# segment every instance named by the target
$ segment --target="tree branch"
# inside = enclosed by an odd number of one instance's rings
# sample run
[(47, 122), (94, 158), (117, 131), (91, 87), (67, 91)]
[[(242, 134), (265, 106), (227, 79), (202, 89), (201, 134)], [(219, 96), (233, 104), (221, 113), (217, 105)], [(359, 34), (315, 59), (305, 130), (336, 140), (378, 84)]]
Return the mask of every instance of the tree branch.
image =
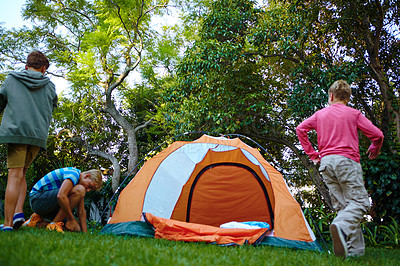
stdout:
[(317, 189), (327, 205), (331, 210), (334, 210), (329, 192), (325, 185), (319, 172), (317, 166), (310, 162), (308, 156), (303, 153), (289, 140), (284, 137), (278, 136), (269, 135), (253, 133), (248, 133), (247, 131), (246, 135), (251, 136), (268, 141), (269, 142), (273, 142), (283, 144), (294, 152), (299, 158), (308, 171), (309, 175)]
[(152, 117), (151, 119), (144, 123), (144, 124), (137, 126), (134, 130), (135, 133), (141, 129), (147, 127), (149, 123), (154, 119)]
[(114, 171), (113, 170), (112, 185), (112, 189), (114, 193), (116, 191), (118, 187), (120, 182), (121, 170), (118, 159), (114, 156), (103, 151), (97, 150), (92, 147), (85, 141), (81, 138), (75, 136), (70, 139), (70, 141), (77, 143), (87, 149), (89, 155), (93, 155), (96, 156), (101, 157), (108, 160), (112, 163)]
[(94, 27), (94, 23), (93, 22), (89, 16), (77, 10), (67, 7), (64, 6), (63, 9), (69, 10), (79, 14), (87, 19), (90, 23), (92, 27)]

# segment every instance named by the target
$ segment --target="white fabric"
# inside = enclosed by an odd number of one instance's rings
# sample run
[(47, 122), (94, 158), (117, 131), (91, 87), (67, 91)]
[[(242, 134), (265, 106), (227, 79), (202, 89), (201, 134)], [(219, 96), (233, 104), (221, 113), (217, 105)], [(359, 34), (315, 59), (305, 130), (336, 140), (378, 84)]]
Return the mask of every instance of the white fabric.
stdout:
[[(160, 217), (169, 219), (181, 193), (182, 188), (189, 178), (197, 163), (201, 162), (209, 149), (217, 152), (238, 149), (235, 147), (209, 143), (188, 143), (170, 154), (159, 166), (154, 175), (147, 190), (143, 206), (143, 212), (148, 212)], [(242, 151), (249, 160), (255, 164), (260, 166), (263, 173), (269, 181), (268, 174), (255, 157), (248, 152), (242, 149)]]
[(233, 222), (228, 222), (220, 225), (220, 228), (231, 229), (253, 229), (268, 228), (270, 227), (268, 223), (255, 221), (253, 222), (241, 222), (231, 221)]
[(223, 151), (235, 149), (234, 147), (209, 143), (189, 143), (172, 152), (159, 166), (152, 179), (147, 190), (143, 207), (143, 212), (149, 212), (157, 216), (170, 219), (173, 210), (181, 192), (182, 188), (189, 178), (197, 163), (203, 160), (208, 150), (212, 149), (215, 151)]
[(269, 182), (270, 180), (268, 174), (261, 164), (252, 154), (245, 150), (241, 149), (242, 152), (246, 157), (250, 161), (254, 164), (260, 166), (261, 170), (263, 174), (267, 179)]

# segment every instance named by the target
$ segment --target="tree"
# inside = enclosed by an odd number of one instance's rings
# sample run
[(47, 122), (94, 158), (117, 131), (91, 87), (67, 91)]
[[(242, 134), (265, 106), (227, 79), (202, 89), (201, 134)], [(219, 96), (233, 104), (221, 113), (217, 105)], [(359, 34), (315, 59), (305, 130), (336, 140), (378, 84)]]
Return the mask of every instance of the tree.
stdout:
[[(337, 11), (343, 9), (338, 0), (334, 3), (326, 1), (271, 1), (263, 8), (255, 8), (255, 1), (215, 1), (210, 7), (209, 11), (200, 21), (202, 22), (198, 38), (186, 51), (183, 59), (177, 67), (177, 84), (167, 91), (166, 100), (170, 102), (168, 116), (175, 124), (179, 132), (196, 129), (218, 132), (239, 132), (252, 137), (269, 147), (270, 153), (282, 167), (285, 175), (299, 186), (306, 185), (304, 174), (308, 172), (325, 201), (326, 206), (331, 206), (329, 195), (318, 172), (318, 166), (313, 164), (301, 150), (294, 130), (296, 125), (316, 111), (324, 107), (327, 101), (327, 91), (332, 82), (338, 79), (344, 79), (353, 85), (353, 99), (351, 105), (363, 111), (369, 119), (385, 131), (389, 140), (385, 146), (393, 154), (392, 159), (397, 160), (395, 139), (396, 127), (387, 125), (395, 125), (396, 111), (389, 115), (389, 107), (381, 108), (386, 105), (381, 94), (382, 87), (371, 72), (367, 51), (355, 53), (356, 49), (360, 49), (360, 43), (348, 42), (346, 29), (355, 30), (354, 25), (345, 26), (352, 19)], [(398, 83), (398, 60), (388, 52), (398, 50), (398, 42), (393, 33), (381, 28), (380, 40), (382, 59), (390, 76), (389, 95), (398, 95), (394, 85)], [(385, 27), (396, 26), (397, 20), (387, 20), (388, 15), (396, 16), (396, 3), (385, 1)], [(398, 177), (388, 172), (383, 178), (385, 183), (395, 184)], [(386, 193), (394, 196), (393, 190), (387, 188), (374, 189), (381, 196)], [(370, 144), (367, 139), (361, 137), (361, 153)], [(374, 6), (373, 2), (354, 1), (351, 5), (370, 5)], [(379, 166), (379, 172), (389, 171), (393, 168)], [(372, 12), (371, 18), (375, 16), (374, 10), (360, 8), (364, 12)], [(390, 103), (396, 107), (397, 98), (392, 96)], [(316, 136), (310, 136), (316, 145)], [(379, 29), (372, 25), (370, 29)], [(363, 169), (369, 168), (367, 163)], [(373, 196), (378, 203), (377, 197)]]
[[(113, 180), (113, 189), (118, 188), (121, 171), (120, 162), (122, 157), (119, 153), (123, 148), (128, 151), (122, 155), (129, 157), (126, 165), (128, 174), (132, 172), (138, 160), (137, 132), (149, 125), (150, 120), (145, 121), (143, 116), (127, 117), (123, 107), (122, 90), (126, 94), (133, 89), (129, 85), (128, 79), (139, 67), (147, 46), (151, 44), (151, 40), (154, 36), (150, 27), (151, 15), (162, 11), (167, 7), (168, 1), (128, 0), (80, 1), (64, 0), (60, 1), (52, 0), (48, 1), (28, 0), (23, 12), (24, 18), (32, 20), (34, 26), (30, 29), (26, 27), (18, 31), (2, 31), (2, 50), (3, 58), (7, 57), (19, 62), (23, 62), (26, 53), (33, 47), (38, 47), (45, 51), (51, 61), (56, 64), (58, 71), (50, 74), (62, 77), (69, 81), (72, 92), (71, 113), (66, 113), (63, 122), (57, 124), (62, 127), (67, 126), (73, 136), (71, 139), (78, 142), (86, 147), (88, 154), (103, 157), (110, 161), (114, 167)], [(123, 145), (125, 137), (127, 146)]]
[[(177, 69), (177, 84), (169, 89), (166, 94), (167, 107), (169, 108), (168, 117), (177, 127), (178, 132), (197, 130), (226, 133), (241, 133), (249, 136), (268, 146), (273, 162), (280, 169), (284, 170), (284, 174), (299, 186), (306, 184), (303, 178), (297, 178), (292, 166), (297, 163), (285, 158), (289, 153), (298, 155), (311, 172), (319, 190), (330, 205), (330, 197), (322, 182), (317, 169), (299, 149), (296, 145), (297, 139), (294, 133), (295, 124), (293, 119), (291, 110), (287, 108), (287, 85), (290, 81), (290, 72), (296, 64), (289, 61), (282, 63), (280, 56), (266, 54), (264, 47), (265, 43), (259, 42), (261, 27), (269, 12), (255, 8), (255, 1), (238, 0), (234, 1), (216, 1), (211, 5), (210, 10), (202, 20), (202, 26), (199, 32), (199, 38), (186, 52)], [(277, 14), (281, 12), (288, 13), (283, 10), (274, 10)], [(274, 30), (279, 27), (276, 23)]]
[(385, 135), (385, 140), (382, 155), (377, 161), (369, 161), (364, 154), (369, 144), (369, 140), (361, 137), (361, 152), (367, 186), (370, 190), (375, 207), (376, 221), (387, 220), (389, 215), (400, 219), (400, 209), (389, 207), (391, 202), (398, 201), (399, 195), (392, 192), (394, 187), (398, 187), (397, 174), (392, 171), (398, 163), (398, 106), (399, 101), (398, 80), (398, 60), (396, 56), (399, 48), (396, 30), (399, 25), (399, 4), (395, 1), (297, 1), (293, 2), (283, 1), (287, 2), (288, 17), (282, 17), (282, 13), (273, 13), (276, 19), (280, 21), (278, 28), (274, 22), (265, 24), (258, 34), (258, 40), (266, 46), (262, 51), (269, 56), (277, 56), (295, 63), (288, 102), (298, 122), (311, 115), (316, 109), (320, 109), (326, 100), (326, 90), (333, 81), (340, 78), (346, 80), (353, 85), (353, 98), (350, 104), (363, 111), (368, 118), (376, 125), (382, 129)]
[(362, 60), (368, 70), (369, 74), (377, 84), (385, 110), (382, 117), (382, 127), (386, 137), (390, 137), (395, 145), (390, 148), (394, 151), (400, 144), (400, 113), (398, 82), (398, 75), (392, 72), (397, 70), (391, 62), (393, 60), (398, 61), (396, 54), (399, 50), (398, 38), (396, 38), (394, 30), (399, 27), (400, 15), (400, 2), (391, 0), (379, 1), (371, 1), (366, 0), (353, 2), (343, 1), (332, 1), (333, 6), (331, 12), (337, 15), (338, 31), (338, 39), (340, 45), (345, 45), (351, 49), (357, 59)]
[[(392, 202), (399, 202), (400, 194), (394, 193), (396, 187), (400, 185), (398, 180), (399, 176), (394, 169), (400, 165), (398, 156), (399, 140), (399, 90), (398, 59), (396, 55), (399, 51), (398, 31), (400, 14), (398, 1), (311, 1), (304, 3), (295, 3), (291, 8), (297, 14), (301, 14), (312, 25), (311, 29), (323, 32), (330, 39), (332, 48), (339, 51), (340, 58), (331, 63), (330, 72), (337, 73), (332, 77), (345, 79), (353, 84), (353, 99), (351, 104), (363, 111), (368, 118), (384, 132), (385, 138), (381, 156), (377, 160), (371, 161), (364, 155), (369, 144), (369, 140), (364, 137), (361, 138), (361, 154), (366, 183), (373, 201), (374, 210), (372, 214), (376, 222), (382, 222), (391, 221), (390, 216), (400, 219), (400, 210)], [(315, 74), (309, 75), (305, 69), (301, 68), (306, 74), (302, 76), (298, 75), (295, 95), (303, 94), (308, 90), (300, 85), (306, 81), (327, 76)], [(308, 116), (304, 104), (297, 102), (299, 118)], [(321, 49), (321, 57), (325, 63), (330, 63), (331, 54), (325, 52), (333, 49)], [(296, 98), (291, 100), (292, 104), (296, 102)], [(325, 38), (321, 38), (324, 42), (329, 43)]]

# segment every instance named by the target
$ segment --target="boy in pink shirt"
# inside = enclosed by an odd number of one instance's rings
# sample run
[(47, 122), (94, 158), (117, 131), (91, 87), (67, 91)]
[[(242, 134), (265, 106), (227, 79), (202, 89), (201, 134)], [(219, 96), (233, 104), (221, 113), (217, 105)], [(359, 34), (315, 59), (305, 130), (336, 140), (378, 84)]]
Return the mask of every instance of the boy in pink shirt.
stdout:
[[(364, 186), (363, 174), (360, 162), (358, 129), (373, 142), (367, 152), (369, 159), (374, 159), (378, 156), (383, 140), (383, 133), (359, 111), (347, 106), (351, 95), (351, 88), (345, 80), (338, 80), (332, 84), (328, 91), (329, 97), (328, 102), (330, 106), (320, 110), (304, 121), (295, 129), (303, 149), (314, 163), (321, 163), (319, 170), (330, 192), (334, 207), (338, 214), (331, 224), (330, 229), (335, 255), (346, 258), (348, 256), (359, 256), (364, 254), (365, 246), (360, 224), (363, 215), (367, 213), (370, 208), (370, 204), (368, 194)], [(316, 130), (317, 134), (319, 152), (315, 151), (310, 142), (307, 133), (312, 130)]]

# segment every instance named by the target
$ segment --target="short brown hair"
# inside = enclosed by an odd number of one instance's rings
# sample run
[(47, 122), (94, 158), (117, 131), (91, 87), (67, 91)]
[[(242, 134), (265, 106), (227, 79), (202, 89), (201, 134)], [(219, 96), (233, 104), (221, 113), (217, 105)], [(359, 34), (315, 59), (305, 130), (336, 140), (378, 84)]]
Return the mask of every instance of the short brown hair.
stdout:
[(103, 180), (102, 179), (102, 175), (100, 170), (94, 169), (89, 170), (82, 173), (84, 174), (88, 174), (90, 175), (89, 179), (90, 179), (96, 183), (96, 185), (94, 189), (95, 190), (97, 191), (101, 189)]
[(350, 97), (352, 92), (350, 85), (344, 80), (336, 80), (330, 87), (328, 93), (332, 93), (335, 98), (341, 101), (350, 101)]
[(49, 67), (49, 61), (45, 55), (42, 52), (35, 50), (28, 54), (27, 61), (26, 63), (28, 67), (32, 67), (35, 69), (39, 69), (43, 66), (45, 66), (47, 70)]

